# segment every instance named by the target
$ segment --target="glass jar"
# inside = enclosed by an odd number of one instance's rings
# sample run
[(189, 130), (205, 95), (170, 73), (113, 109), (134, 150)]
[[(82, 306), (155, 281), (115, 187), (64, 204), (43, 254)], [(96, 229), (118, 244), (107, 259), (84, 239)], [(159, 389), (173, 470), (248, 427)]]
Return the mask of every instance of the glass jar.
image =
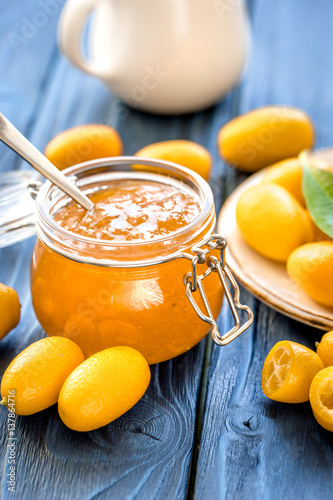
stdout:
[[(134, 179), (184, 187), (192, 192), (200, 207), (199, 215), (190, 223), (165, 237), (160, 237), (153, 240), (113, 241), (100, 240), (79, 235), (65, 229), (55, 222), (52, 214), (68, 203), (69, 197), (47, 181), (40, 189), (37, 197), (36, 226), (37, 240), (33, 255), (31, 269), (31, 287), (33, 304), (38, 320), (47, 334), (65, 336), (79, 344), (86, 356), (115, 345), (129, 345), (139, 350), (151, 364), (167, 360), (184, 352), (199, 342), (213, 326), (214, 341), (225, 343), (249, 326), (237, 324), (237, 307), (226, 283), (227, 269), (224, 262), (225, 241), (214, 234), (215, 214), (213, 196), (209, 186), (201, 177), (189, 170), (166, 162), (128, 157), (91, 161), (63, 171), (87, 194), (110, 187), (113, 180)], [(220, 337), (215, 322), (221, 307), (223, 296), (224, 287), (228, 301), (234, 310), (236, 325), (229, 336)]]

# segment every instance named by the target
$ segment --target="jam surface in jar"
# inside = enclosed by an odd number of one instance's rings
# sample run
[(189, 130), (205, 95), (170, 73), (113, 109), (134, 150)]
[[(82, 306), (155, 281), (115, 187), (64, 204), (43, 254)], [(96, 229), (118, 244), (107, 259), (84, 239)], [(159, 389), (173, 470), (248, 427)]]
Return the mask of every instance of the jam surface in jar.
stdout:
[(200, 207), (198, 202), (190, 192), (175, 186), (146, 181), (132, 180), (113, 182), (112, 188), (108, 188), (93, 194), (90, 198), (95, 206), (88, 212), (74, 202), (58, 210), (53, 216), (56, 222), (65, 229), (86, 237), (95, 238), (102, 240), (128, 241), (135, 240), (152, 240), (166, 236), (185, 226), (195, 219), (200, 212)]

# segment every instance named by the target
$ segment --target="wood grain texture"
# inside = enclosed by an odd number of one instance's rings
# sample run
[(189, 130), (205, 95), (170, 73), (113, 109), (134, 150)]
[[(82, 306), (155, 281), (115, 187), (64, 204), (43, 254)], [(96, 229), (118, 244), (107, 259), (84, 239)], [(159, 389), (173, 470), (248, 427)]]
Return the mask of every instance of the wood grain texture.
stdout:
[[(331, 497), (333, 451), (331, 434), (320, 428), (314, 419), (309, 404), (289, 405), (272, 402), (263, 395), (260, 384), (262, 366), (268, 351), (279, 340), (290, 339), (313, 348), (315, 341), (320, 339), (322, 333), (283, 316), (255, 300), (243, 289), (242, 300), (254, 307), (255, 322), (251, 329), (230, 345), (222, 349), (214, 346), (211, 361), (195, 487), (195, 498), (226, 499), (318, 499)], [(252, 4), (252, 21), (254, 32), (254, 43), (252, 60), (239, 94), (237, 114), (258, 106), (277, 103), (299, 106), (308, 111), (314, 120), (318, 132), (317, 146), (332, 145), (333, 108), (332, 91), (328, 83), (332, 81), (333, 38), (329, 35), (329, 24), (333, 14), (333, 5), (326, 0), (319, 5), (307, 0), (290, 3), (286, 0), (274, 3), (257, 0)], [(226, 329), (230, 324), (230, 315), (224, 306), (219, 326)], [(233, 187), (231, 181), (226, 189)], [(233, 178), (237, 184), (239, 177)]]
[(69, 430), (60, 422), (55, 406), (37, 415), (17, 418), (18, 455), (17, 462), (17, 491), (29, 498), (150, 498), (184, 498), (187, 479), (187, 472), (192, 446), (191, 432), (195, 410), (195, 399), (193, 395), (197, 389), (197, 377), (193, 377), (190, 367), (199, 366), (202, 353), (202, 348), (192, 350), (189, 354), (171, 362), (158, 365), (152, 369), (152, 382), (144, 398), (131, 410), (111, 424), (96, 431), (85, 433), (77, 433)]

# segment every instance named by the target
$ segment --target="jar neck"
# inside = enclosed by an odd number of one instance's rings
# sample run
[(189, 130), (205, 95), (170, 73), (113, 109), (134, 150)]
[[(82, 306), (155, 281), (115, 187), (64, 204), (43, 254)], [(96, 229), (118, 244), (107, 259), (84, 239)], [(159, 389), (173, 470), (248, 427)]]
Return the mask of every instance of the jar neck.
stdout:
[(184, 252), (188, 252), (191, 247), (198, 244), (203, 238), (214, 232), (215, 224), (215, 213), (212, 193), (210, 187), (200, 176), (189, 170), (169, 162), (141, 159), (133, 157), (119, 157), (87, 162), (65, 170), (64, 173), (87, 195), (110, 186), (115, 179), (149, 181), (158, 182), (167, 185), (182, 186), (192, 193), (198, 202), (200, 209), (198, 216), (188, 224), (164, 237), (151, 240), (128, 241), (106, 240), (100, 240), (79, 235), (65, 229), (55, 222), (53, 215), (60, 208), (69, 203), (70, 199), (56, 187), (47, 181), (37, 196), (37, 214), (36, 229), (38, 238), (50, 249), (72, 260), (101, 266), (124, 267), (139, 267), (156, 264), (177, 258)]

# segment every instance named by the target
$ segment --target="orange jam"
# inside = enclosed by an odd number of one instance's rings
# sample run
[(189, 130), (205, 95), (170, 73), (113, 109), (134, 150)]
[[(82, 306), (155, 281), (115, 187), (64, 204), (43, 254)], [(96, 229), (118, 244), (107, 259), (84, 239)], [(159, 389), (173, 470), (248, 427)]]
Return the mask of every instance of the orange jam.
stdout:
[[(181, 257), (179, 253), (191, 253), (191, 247), (214, 231), (215, 217), (213, 202), (205, 217), (199, 220), (203, 202), (197, 194), (184, 183), (170, 182), (163, 175), (158, 182), (152, 175), (144, 181), (138, 173), (137, 178), (116, 178), (93, 188), (90, 196), (95, 205), (88, 213), (74, 202), (50, 208), (48, 215), (37, 219), (37, 233), (38, 237), (33, 256), (31, 277), (33, 305), (37, 316), (47, 335), (61, 335), (70, 338), (80, 346), (86, 356), (115, 345), (129, 345), (139, 350), (151, 364), (169, 359), (184, 352), (199, 342), (208, 332), (210, 327), (197, 316), (186, 296), (184, 282), (184, 276), (191, 271), (191, 261)], [(216, 273), (211, 273), (203, 282), (214, 317), (218, 315), (222, 302), (222, 288)], [(201, 309), (206, 312), (199, 293), (195, 291), (194, 296)], [(208, 267), (204, 264), (197, 267), (200, 275)]]
[(90, 197), (95, 206), (88, 212), (74, 202), (55, 213), (54, 218), (59, 225), (68, 230), (83, 236), (105, 240), (127, 241), (134, 240), (150, 240), (166, 236), (191, 222), (200, 212), (199, 202), (190, 193), (173, 186), (163, 185), (153, 182), (133, 180), (126, 181), (115, 181), (112, 189), (108, 189), (95, 193)]

